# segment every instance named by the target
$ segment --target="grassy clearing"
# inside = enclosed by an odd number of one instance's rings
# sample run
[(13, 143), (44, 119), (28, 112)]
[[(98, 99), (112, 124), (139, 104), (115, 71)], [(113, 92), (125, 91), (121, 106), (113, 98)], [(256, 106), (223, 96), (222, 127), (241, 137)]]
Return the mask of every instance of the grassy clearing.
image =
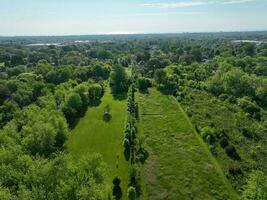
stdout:
[[(96, 107), (89, 108), (86, 114), (80, 121), (72, 132), (67, 145), (69, 150), (72, 155), (76, 158), (80, 157), (82, 155), (94, 153), (100, 153), (103, 157), (103, 159), (107, 165), (109, 170), (108, 173), (108, 181), (111, 187), (113, 177), (118, 174), (122, 180), (123, 197), (125, 198), (127, 189), (129, 165), (125, 160), (123, 154), (123, 148), (122, 144), (123, 138), (123, 130), (125, 121), (126, 113), (126, 100), (114, 100), (114, 99), (110, 92), (110, 89), (107, 89), (103, 98), (100, 105)], [(110, 105), (110, 113), (112, 116), (110, 122), (104, 122), (103, 117), (104, 109), (106, 105)]]
[(0, 68), (3, 67), (4, 67), (4, 63), (0, 63)]
[(178, 103), (173, 97), (164, 95), (153, 89), (147, 94), (138, 94), (138, 100), (140, 111), (140, 129), (146, 137), (146, 147), (150, 154), (149, 158), (144, 168), (145, 196), (146, 199), (172, 199), (176, 200), (199, 199), (203, 200), (214, 199), (237, 199), (237, 195), (224, 175), (221, 169), (209, 151), (206, 145), (194, 130), (191, 123)]

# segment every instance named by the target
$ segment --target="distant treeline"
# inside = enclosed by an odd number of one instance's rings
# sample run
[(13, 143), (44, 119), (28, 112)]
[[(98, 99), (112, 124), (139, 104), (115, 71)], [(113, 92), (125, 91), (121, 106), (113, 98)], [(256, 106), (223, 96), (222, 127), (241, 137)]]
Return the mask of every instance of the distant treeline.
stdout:
[(190, 39), (194, 39), (217, 38), (231, 40), (240, 39), (248, 39), (267, 40), (267, 31), (252, 31), (250, 32), (217, 32), (195, 33), (163, 33), (159, 34), (159, 33), (135, 34), (110, 34), (88, 35), (79, 35), (57, 36), (13, 36), (15, 37), (9, 36), (0, 36), (0, 44), (4, 44), (25, 45), (35, 43), (71, 43), (77, 41), (83, 41), (87, 40), (91, 42), (96, 42), (127, 41), (145, 39), (164, 39), (179, 38), (183, 39), (187, 38)]

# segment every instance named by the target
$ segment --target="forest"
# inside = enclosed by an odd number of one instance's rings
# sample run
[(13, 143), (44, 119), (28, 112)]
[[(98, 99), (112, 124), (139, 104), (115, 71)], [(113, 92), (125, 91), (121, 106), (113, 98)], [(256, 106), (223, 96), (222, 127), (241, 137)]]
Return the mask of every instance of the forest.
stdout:
[[(236, 32), (238, 33), (161, 34), (97, 36), (33, 37), (0, 37), (0, 200), (82, 200), (113, 199), (117, 200), (154, 199), (186, 200), (191, 199), (214, 199), (267, 200), (267, 32)], [(35, 46), (30, 44), (49, 44)]]

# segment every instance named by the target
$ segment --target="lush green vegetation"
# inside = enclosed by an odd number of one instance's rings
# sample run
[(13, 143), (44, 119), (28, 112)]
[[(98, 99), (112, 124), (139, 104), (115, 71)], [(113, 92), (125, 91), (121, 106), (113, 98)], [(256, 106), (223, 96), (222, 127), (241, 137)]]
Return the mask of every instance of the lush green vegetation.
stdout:
[[(100, 105), (94, 107), (90, 107), (83, 118), (79, 122), (76, 126), (71, 132), (71, 134), (68, 143), (67, 142), (68, 149), (73, 156), (75, 160), (80, 158), (82, 154), (83, 155), (98, 153), (102, 155), (104, 161), (107, 165), (107, 179), (109, 187), (108, 190), (110, 192), (112, 181), (115, 176), (120, 177), (123, 194), (126, 197), (128, 178), (129, 165), (124, 159), (122, 142), (123, 140), (123, 129), (125, 121), (126, 115), (126, 100), (115, 100), (111, 93), (109, 88), (107, 86), (104, 97), (101, 100)], [(107, 123), (103, 118), (104, 112), (107, 105), (109, 106), (110, 110), (111, 119)]]
[[(236, 199), (238, 195), (243, 200), (266, 200), (267, 126), (267, 57), (266, 32), (250, 32), (245, 33), (173, 34), (150, 35), (41, 37), (28, 37), (0, 38), (0, 199), (16, 200), (21, 199), (40, 200), (77, 199), (170, 199), (199, 197), (199, 199)], [(22, 46), (35, 42), (39, 43), (60, 42), (60, 46)], [(75, 43), (75, 41), (89, 38), (91, 42)], [(247, 40), (260, 40), (255, 43)]]
[(201, 139), (195, 132), (188, 119), (176, 100), (170, 96), (163, 95), (153, 89), (147, 94), (140, 94), (138, 100), (140, 107), (140, 122), (143, 129), (143, 133), (146, 137), (146, 147), (149, 151), (149, 158), (145, 168), (145, 180), (147, 188), (146, 190), (148, 199), (188, 199), (192, 198), (203, 199), (237, 199), (235, 192), (222, 172), (220, 167), (216, 162)]
[[(253, 169), (260, 169), (264, 170), (265, 166), (265, 158), (261, 156), (265, 154), (264, 152), (266, 137), (264, 129), (257, 120), (251, 118), (243, 112), (242, 108), (236, 107), (229, 103), (216, 98), (205, 92), (197, 90), (192, 90), (185, 98), (183, 104), (200, 134), (203, 134), (205, 128), (209, 127), (212, 131), (208, 133), (209, 137), (213, 137), (213, 140), (207, 141), (207, 136), (202, 135), (207, 142), (213, 154), (217, 159), (219, 161), (225, 172), (235, 187), (240, 188), (244, 183), (246, 178), (245, 174), (249, 173)], [(227, 147), (234, 146), (237, 156), (227, 153)]]

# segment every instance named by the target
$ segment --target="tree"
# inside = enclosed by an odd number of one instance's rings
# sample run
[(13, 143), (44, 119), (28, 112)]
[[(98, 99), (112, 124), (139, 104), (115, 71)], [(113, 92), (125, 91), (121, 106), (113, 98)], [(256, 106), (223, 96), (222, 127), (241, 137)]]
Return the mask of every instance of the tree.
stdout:
[(118, 65), (114, 66), (111, 72), (110, 77), (110, 85), (112, 89), (113, 92), (116, 93), (126, 92), (128, 89), (128, 78), (124, 68), (122, 66)]
[(7, 99), (10, 97), (10, 91), (8, 87), (4, 84), (0, 84), (0, 105)]
[(154, 78), (156, 83), (160, 85), (160, 84), (164, 84), (166, 82), (167, 76), (166, 72), (162, 69), (158, 69), (155, 71)]
[(76, 93), (72, 93), (68, 98), (63, 108), (63, 112), (66, 117), (67, 121), (71, 124), (74, 122), (75, 118), (77, 118), (82, 111), (83, 105), (82, 99), (81, 99), (80, 95)]
[(10, 65), (13, 66), (24, 64), (22, 55), (12, 55), (10, 61)]
[(127, 194), (128, 199), (131, 200), (135, 200), (136, 198), (136, 191), (134, 187), (130, 186), (128, 189)]
[(129, 177), (130, 175), (129, 186), (130, 186), (134, 187), (135, 191), (135, 196), (138, 197), (141, 195), (141, 190), (140, 177), (140, 173), (139, 169), (140, 170), (137, 165), (132, 165), (130, 169), (130, 173)]
[(25, 66), (21, 65), (20, 65), (18, 66), (17, 66), (10, 68), (7, 69), (7, 73), (9, 77), (14, 76), (16, 76), (22, 73), (25, 73), (27, 69)]
[(244, 43), (243, 46), (243, 52), (245, 55), (252, 56), (255, 54), (255, 45), (252, 43)]
[(1, 128), (8, 122), (12, 119), (14, 114), (19, 110), (19, 106), (13, 101), (5, 101), (3, 105), (1, 106), (0, 107), (0, 128)]
[(22, 130), (20, 130), (21, 140), (22, 146), (32, 155), (38, 155), (47, 157), (58, 150), (62, 150), (66, 139), (67, 139), (68, 131), (66, 121), (60, 112), (53, 110), (50, 111), (46, 109), (42, 109), (34, 105), (26, 107), (18, 113), (16, 115), (14, 119), (17, 127)]
[(113, 191), (112, 193), (115, 199), (116, 200), (120, 200), (122, 197), (122, 191), (120, 185), (121, 181), (119, 177), (117, 175), (113, 180)]
[(92, 102), (96, 102), (100, 100), (104, 93), (103, 88), (100, 84), (92, 84), (91, 86), (90, 84), (88, 91), (89, 101)]

